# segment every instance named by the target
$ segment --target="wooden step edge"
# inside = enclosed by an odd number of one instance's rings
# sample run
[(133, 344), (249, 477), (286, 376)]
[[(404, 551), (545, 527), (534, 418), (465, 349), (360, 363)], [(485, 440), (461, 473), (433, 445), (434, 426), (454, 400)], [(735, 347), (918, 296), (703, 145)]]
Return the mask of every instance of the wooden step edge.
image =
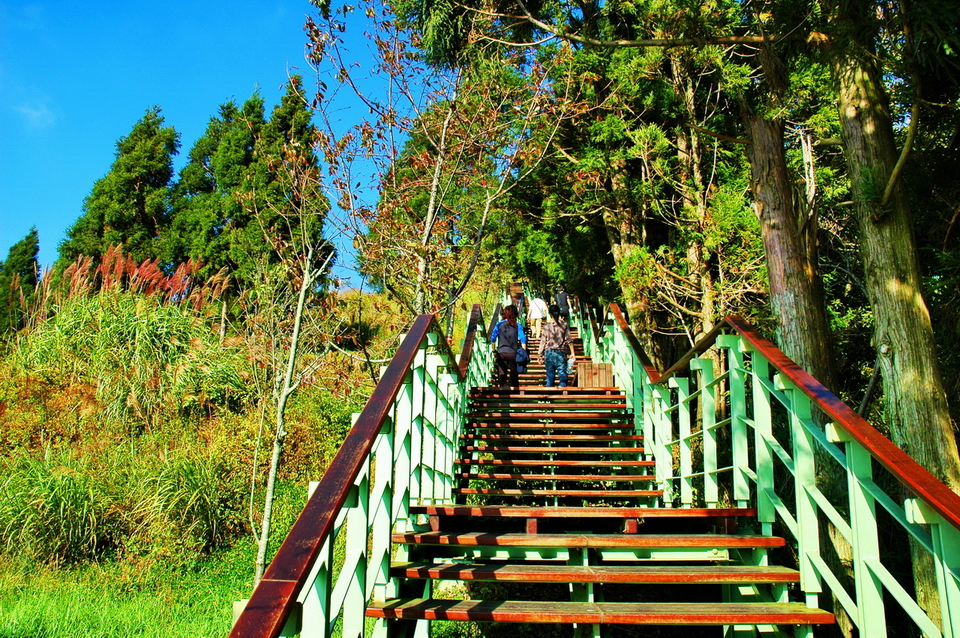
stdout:
[(785, 546), (785, 540), (781, 537), (756, 535), (718, 534), (542, 534), (479, 532), (452, 533), (448, 532), (412, 532), (392, 534), (393, 542), (403, 544), (465, 546), (530, 547), (642, 548), (696, 548), (700, 549), (727, 548), (768, 548)]
[(459, 437), (463, 440), (518, 441), (539, 441), (588, 442), (592, 441), (619, 442), (643, 441), (644, 435), (619, 434), (579, 434), (557, 435), (529, 434), (525, 435), (519, 434), (488, 434), (464, 433)]
[(800, 571), (779, 566), (653, 566), (641, 565), (619, 566), (579, 566), (507, 563), (452, 563), (438, 564), (419, 562), (398, 562), (391, 565), (391, 575), (402, 578), (546, 583), (619, 583), (642, 584), (670, 583), (687, 584), (743, 584), (800, 583)]
[(822, 610), (809, 608), (801, 603), (601, 603), (519, 601), (494, 601), (419, 599), (391, 599), (386, 601), (370, 603), (365, 614), (370, 617), (398, 619), (439, 619), (443, 620), (554, 623), (673, 625), (804, 625), (834, 623), (834, 615)]
[(615, 489), (597, 490), (571, 489), (519, 489), (497, 488), (456, 488), (451, 491), (455, 494), (470, 495), (534, 496), (561, 496), (592, 498), (641, 498), (662, 497), (663, 490), (619, 490)]
[(542, 467), (554, 466), (567, 467), (655, 467), (655, 461), (626, 460), (556, 460), (522, 459), (509, 460), (497, 459), (484, 460), (466, 459), (456, 459), (453, 464), (467, 466), (519, 466)]
[(604, 482), (647, 482), (656, 480), (656, 475), (590, 475), (562, 474), (558, 475), (544, 474), (502, 474), (490, 473), (484, 474), (463, 473), (458, 475), (458, 478), (469, 480), (491, 480), (495, 481), (504, 480), (545, 481)]
[(753, 508), (693, 508), (571, 507), (488, 506), (445, 505), (417, 505), (409, 507), (412, 514), (447, 516), (489, 516), (535, 518), (571, 518), (678, 518), (682, 517), (705, 518), (756, 517), (757, 511)]
[(510, 453), (567, 454), (595, 454), (599, 455), (620, 454), (642, 454), (646, 449), (642, 447), (622, 447), (610, 446), (588, 447), (578, 446), (574, 447), (554, 446), (492, 446), (462, 446), (460, 451), (465, 452)]

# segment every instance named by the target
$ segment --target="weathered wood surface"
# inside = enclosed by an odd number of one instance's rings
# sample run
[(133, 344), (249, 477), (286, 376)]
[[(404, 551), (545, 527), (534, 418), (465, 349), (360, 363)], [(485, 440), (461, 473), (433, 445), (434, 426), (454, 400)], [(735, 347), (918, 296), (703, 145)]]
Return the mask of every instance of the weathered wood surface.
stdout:
[(408, 578), (549, 583), (553, 582), (655, 584), (660, 583), (714, 584), (793, 583), (800, 581), (799, 571), (779, 566), (658, 566), (637, 565), (623, 566), (582, 566), (500, 563), (468, 563), (440, 564), (402, 562), (391, 565), (392, 575)]
[(396, 533), (392, 537), (394, 543), (429, 545), (526, 547), (544, 548), (548, 547), (627, 548), (761, 548), (780, 547), (785, 545), (784, 538), (757, 535), (699, 534), (542, 534), (475, 532), (452, 533), (445, 532)]
[(396, 599), (382, 603), (374, 603), (367, 610), (367, 616), (386, 618), (409, 619), (429, 619), (545, 623), (578, 623), (676, 625), (791, 624), (831, 624), (835, 621), (832, 614), (797, 603), (596, 603), (513, 601), (470, 601), (423, 599)]

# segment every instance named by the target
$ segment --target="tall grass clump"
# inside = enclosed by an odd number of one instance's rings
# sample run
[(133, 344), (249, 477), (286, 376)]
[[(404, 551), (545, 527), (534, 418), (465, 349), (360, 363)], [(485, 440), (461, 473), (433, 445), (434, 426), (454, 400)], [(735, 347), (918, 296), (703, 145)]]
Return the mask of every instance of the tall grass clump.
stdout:
[(54, 461), (21, 456), (3, 463), (4, 477), (0, 494), (0, 536), (7, 551), (54, 563), (70, 563), (101, 556), (114, 550), (125, 535), (127, 526), (124, 515), (108, 485), (82, 465), (65, 459)]
[(112, 557), (142, 558), (187, 564), (236, 540), (244, 531), (244, 473), (213, 453), (188, 449), (153, 458), (145, 454), (131, 455), (121, 447), (98, 459), (71, 460), (61, 453), (40, 459), (21, 454), (0, 464), (4, 477), (0, 491), (0, 540), (6, 553), (52, 564), (69, 564)]
[(121, 290), (105, 290), (97, 294), (67, 299), (54, 317), (36, 327), (11, 353), (13, 363), (29, 374), (87, 385), (95, 389), (98, 418), (110, 422), (136, 422), (149, 427), (161, 418), (220, 408), (237, 408), (250, 398), (247, 358), (239, 342), (221, 339), (191, 307), (160, 304), (156, 298)]

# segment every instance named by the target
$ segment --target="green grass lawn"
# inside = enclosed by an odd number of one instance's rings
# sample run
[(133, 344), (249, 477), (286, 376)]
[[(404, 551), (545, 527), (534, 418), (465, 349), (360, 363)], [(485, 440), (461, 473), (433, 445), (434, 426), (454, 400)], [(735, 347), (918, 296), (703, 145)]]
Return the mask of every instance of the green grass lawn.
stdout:
[(138, 636), (164, 638), (224, 637), (229, 631), (232, 619), (232, 601), (250, 596), (254, 550), (251, 542), (241, 547), (208, 557), (191, 566), (171, 566), (156, 563), (150, 566), (119, 562), (91, 564), (65, 570), (11, 561), (0, 562), (0, 638), (105, 638)]

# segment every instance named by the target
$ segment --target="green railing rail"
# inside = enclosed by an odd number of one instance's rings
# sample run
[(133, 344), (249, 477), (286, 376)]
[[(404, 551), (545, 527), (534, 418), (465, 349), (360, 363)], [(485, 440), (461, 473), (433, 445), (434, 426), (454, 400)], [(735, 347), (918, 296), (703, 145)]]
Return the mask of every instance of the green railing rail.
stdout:
[(493, 353), (486, 343), (486, 326), (479, 306), (473, 307), (459, 362), (452, 353), (433, 314), (418, 316), (324, 476), (314, 490), (307, 503), (233, 627), (231, 638), (270, 638), (298, 633), (305, 637), (363, 636), (366, 602), (372, 595), (380, 599), (395, 594), (389, 574), (392, 531), (408, 519), (410, 503), (450, 502), (454, 480), (452, 471), (468, 388), (488, 384)]
[[(861, 636), (879, 638), (887, 635), (887, 612), (911, 619), (921, 633), (930, 637), (960, 637), (960, 498), (739, 317), (728, 317), (669, 370), (660, 375), (649, 363), (618, 307), (612, 305), (601, 333), (598, 324), (578, 318), (584, 342), (592, 344), (594, 359), (612, 363), (616, 380), (642, 425), (646, 446), (657, 462), (657, 479), (667, 507), (756, 506), (762, 533), (779, 532), (792, 536), (801, 573), (801, 586), (809, 606), (818, 606), (818, 596), (827, 590), (847, 613)], [(941, 620), (931, 619), (915, 600), (911, 575), (896, 577), (890, 561), (899, 558), (881, 552), (881, 540), (896, 534), (909, 539), (932, 556)], [(850, 545), (852, 560), (838, 573), (825, 559), (824, 534), (827, 523)], [(829, 474), (842, 476), (839, 490), (818, 484), (818, 477)], [(900, 552), (909, 554), (904, 539)]]

